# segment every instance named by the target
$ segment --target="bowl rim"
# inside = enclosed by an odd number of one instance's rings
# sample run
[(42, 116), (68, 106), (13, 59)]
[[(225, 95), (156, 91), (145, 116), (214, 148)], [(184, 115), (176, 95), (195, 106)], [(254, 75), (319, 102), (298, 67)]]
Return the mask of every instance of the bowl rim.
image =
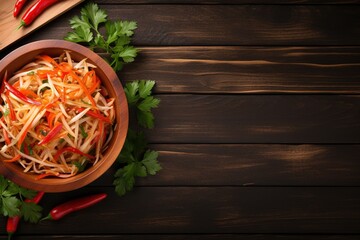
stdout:
[[(52, 192), (64, 192), (74, 190), (82, 187), (94, 181), (101, 176), (112, 166), (120, 152), (124, 144), (128, 129), (129, 114), (128, 111), (128, 105), (122, 85), (116, 73), (105, 60), (96, 53), (89, 49), (79, 44), (63, 40), (53, 39), (46, 39), (32, 42), (24, 45), (12, 51), (0, 60), (0, 78), (1, 85), (5, 69), (20, 57), (26, 54), (30, 54), (39, 51), (45, 51), (51, 49), (57, 51), (69, 50), (88, 59), (97, 66), (96, 72), (100, 72), (107, 77), (107, 85), (111, 85), (111, 89), (106, 89), (114, 94), (115, 101), (116, 129), (103, 158), (98, 163), (81, 173), (67, 179), (55, 178), (43, 179), (37, 180), (30, 178), (31, 174), (16, 171), (16, 165), (9, 163), (5, 163), (0, 160), (0, 174), (12, 181), (21, 186), (39, 191)], [(17, 70), (23, 66), (20, 66)]]

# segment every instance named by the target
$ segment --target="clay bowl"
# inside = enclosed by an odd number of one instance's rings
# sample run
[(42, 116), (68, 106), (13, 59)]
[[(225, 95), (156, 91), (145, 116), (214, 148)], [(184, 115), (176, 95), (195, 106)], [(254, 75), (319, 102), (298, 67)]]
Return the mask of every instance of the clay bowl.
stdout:
[(53, 57), (58, 56), (66, 50), (70, 51), (73, 59), (77, 61), (87, 58), (89, 62), (97, 66), (95, 70), (97, 75), (102, 80), (102, 84), (106, 87), (110, 96), (115, 98), (116, 126), (113, 136), (106, 150), (102, 159), (94, 166), (90, 167), (85, 171), (67, 179), (53, 178), (46, 178), (39, 180), (35, 180), (35, 174), (23, 172), (23, 168), (17, 164), (11, 163), (4, 163), (0, 158), (0, 174), (14, 182), (24, 187), (40, 191), (51, 192), (63, 192), (77, 189), (86, 185), (98, 178), (109, 169), (116, 159), (120, 152), (124, 143), (126, 137), (128, 126), (128, 107), (125, 95), (121, 84), (116, 74), (113, 70), (102, 58), (92, 51), (87, 48), (77, 44), (61, 40), (42, 40), (25, 45), (15, 50), (9, 54), (0, 61), (0, 81), (2, 81), (6, 69), (9, 77), (15, 72), (28, 63), (34, 60), (35, 56), (42, 54), (46, 54)]

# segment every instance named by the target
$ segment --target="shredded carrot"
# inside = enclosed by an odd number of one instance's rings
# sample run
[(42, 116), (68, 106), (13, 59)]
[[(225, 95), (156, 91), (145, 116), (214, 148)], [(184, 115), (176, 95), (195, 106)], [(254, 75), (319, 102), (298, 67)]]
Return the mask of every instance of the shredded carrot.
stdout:
[(73, 73), (71, 73), (71, 76), (75, 78), (78, 82), (84, 92), (86, 96), (90, 101), (93, 106), (93, 107), (97, 108), (96, 104), (93, 98), (90, 94), (82, 79), (75, 74)]
[(16, 154), (18, 155), (14, 155), (16, 156), (11, 159), (7, 160), (3, 160), (3, 162), (4, 162), (10, 163), (18, 161), (21, 157), (21, 155), (20, 154)]
[(35, 177), (35, 180), (40, 180), (47, 177), (52, 176), (57, 176), (60, 174), (58, 173), (43, 173), (45, 174), (41, 174)]

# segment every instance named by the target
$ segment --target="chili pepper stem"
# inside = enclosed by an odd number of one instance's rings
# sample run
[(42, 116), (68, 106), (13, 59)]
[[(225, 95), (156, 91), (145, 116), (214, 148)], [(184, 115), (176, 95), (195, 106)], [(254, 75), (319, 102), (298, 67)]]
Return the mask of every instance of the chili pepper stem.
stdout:
[(49, 213), (48, 215), (40, 220), (40, 222), (47, 220), (52, 220), (53, 219)]
[(11, 236), (12, 238), (13, 233), (8, 233), (8, 240), (11, 240)]
[(22, 20), (21, 19), (21, 23), (17, 29), (18, 30), (24, 26), (26, 26), (26, 23)]

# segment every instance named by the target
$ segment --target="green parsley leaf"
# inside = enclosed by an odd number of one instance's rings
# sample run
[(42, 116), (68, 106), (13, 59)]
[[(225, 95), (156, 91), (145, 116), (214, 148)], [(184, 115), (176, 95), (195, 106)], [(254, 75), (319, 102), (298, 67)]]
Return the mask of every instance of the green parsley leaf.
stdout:
[(118, 30), (120, 33), (121, 34), (128, 36), (132, 36), (134, 34), (134, 30), (137, 29), (137, 23), (134, 21), (122, 21), (121, 23), (120, 21), (121, 31), (119, 28)]
[(151, 129), (154, 127), (154, 117), (152, 113), (153, 112), (147, 111), (137, 111), (137, 118), (139, 125), (146, 128)]
[(157, 160), (158, 156), (158, 152), (149, 150), (147, 150), (144, 155), (144, 159), (140, 162), (145, 166), (147, 171), (150, 175), (154, 175), (159, 171), (161, 170), (161, 167)]
[(115, 181), (114, 179), (115, 190), (118, 195), (121, 196), (125, 195), (125, 193), (132, 190), (135, 182), (134, 172), (135, 174), (136, 167), (135, 163), (131, 163), (120, 169), (115, 173)]
[(119, 57), (121, 57), (124, 61), (126, 63), (133, 62), (135, 58), (137, 55), (137, 49), (131, 46), (129, 46), (125, 48), (121, 51), (119, 51)]
[(1, 175), (0, 176), (0, 193), (2, 194), (7, 188), (9, 184), (9, 181), (6, 179)]
[[(103, 23), (107, 21), (107, 16), (106, 12), (102, 9), (99, 9), (98, 5), (93, 3), (89, 3), (81, 10), (81, 14), (84, 20), (88, 20), (92, 27), (97, 30), (100, 23)], [(87, 19), (85, 18), (86, 16), (87, 18)]]
[(89, 42), (93, 40), (93, 33), (89, 31), (91, 30), (88, 28), (81, 26), (74, 28), (75, 32), (69, 32), (65, 39), (66, 40), (73, 42), (79, 43), (82, 42)]
[(135, 104), (139, 99), (139, 96), (137, 95), (139, 87), (139, 83), (136, 81), (132, 81), (134, 82), (127, 83), (125, 86), (124, 91), (126, 95), (128, 103), (131, 105)]
[(35, 190), (26, 189), (6, 179), (2, 176), (0, 176), (0, 213), (4, 216), (11, 216), (9, 217), (18, 216), (24, 216), (24, 220), (34, 222), (40, 218), (38, 212), (42, 211), (40, 206), (33, 206), (24, 201), (25, 198), (32, 199), (36, 194)]
[(79, 27), (88, 28), (89, 26), (88, 22), (82, 17), (84, 16), (78, 17), (80, 16), (75, 16), (69, 21), (72, 29), (75, 29)]
[[(87, 43), (91, 49), (101, 49), (106, 51), (111, 56), (112, 60), (109, 61), (112, 68), (116, 71), (120, 71), (125, 63), (132, 62), (137, 55), (138, 50), (134, 47), (130, 45), (131, 37), (134, 33), (134, 30), (138, 27), (135, 21), (114, 21), (108, 20), (108, 16), (104, 10), (99, 8), (97, 4), (90, 3), (81, 9), (81, 16), (74, 16), (70, 21), (70, 25), (73, 31), (68, 33), (65, 38), (65, 40), (78, 43)], [(105, 35), (101, 30), (100, 32), (101, 25), (105, 25)]]
[(149, 111), (153, 108), (156, 108), (160, 102), (160, 100), (152, 96), (148, 96), (138, 104), (137, 108), (144, 112), (148, 112)]
[(151, 96), (151, 91), (155, 84), (155, 82), (150, 80), (145, 81), (146, 80), (134, 81), (126, 84), (124, 89), (127, 100), (130, 106), (136, 106), (136, 113), (138, 122), (140, 126), (150, 129), (154, 127), (154, 117), (151, 111), (153, 107), (154, 108), (158, 107), (160, 100)]
[(21, 209), (21, 213), (25, 221), (31, 222), (32, 223), (36, 223), (40, 220), (41, 216), (42, 207), (32, 202), (23, 202), (20, 209)]
[(142, 80), (140, 81), (139, 82), (139, 94), (141, 98), (145, 98), (151, 95), (151, 91), (155, 84), (155, 81), (151, 80), (146, 80), (148, 81)]
[(13, 196), (11, 197), (1, 197), (2, 202), (1, 206), (1, 210), (4, 216), (8, 216), (10, 217), (15, 216), (20, 214), (20, 211), (18, 207), (20, 206), (21, 202), (17, 197)]
[(145, 177), (149, 175), (153, 175), (161, 169), (160, 165), (157, 160), (158, 154), (156, 151), (147, 150), (147, 145), (144, 134), (141, 132), (136, 132), (130, 129), (129, 129), (127, 137), (123, 148), (118, 158), (118, 162), (125, 165), (117, 171), (115, 175), (115, 179), (113, 183), (115, 186), (115, 190), (118, 195), (121, 196), (132, 190), (135, 183), (135, 177)]
[(8, 189), (12, 194), (12, 195), (19, 194), (23, 200), (23, 198), (31, 199), (35, 196), (37, 192), (33, 190), (28, 189), (21, 187), (18, 185), (10, 181)]

